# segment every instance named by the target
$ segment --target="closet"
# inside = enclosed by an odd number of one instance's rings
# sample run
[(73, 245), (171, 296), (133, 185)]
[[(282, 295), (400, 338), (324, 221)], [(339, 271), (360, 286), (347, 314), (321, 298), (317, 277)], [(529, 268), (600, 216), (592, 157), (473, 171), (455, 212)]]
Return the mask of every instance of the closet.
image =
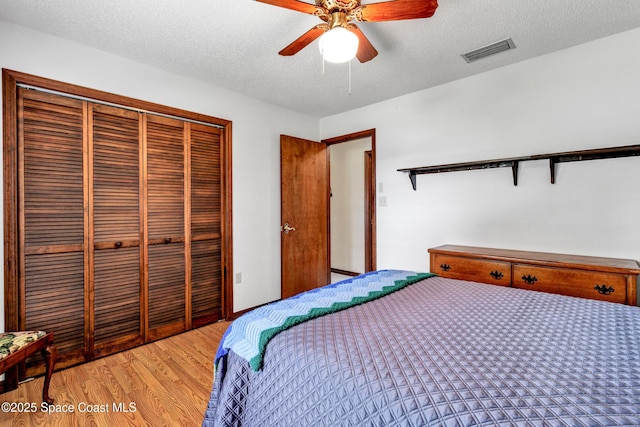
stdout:
[[(11, 217), (5, 220), (5, 239), (14, 250), (5, 255), (5, 270), (9, 281), (5, 311), (7, 328), (52, 330), (60, 353), (56, 368), (68, 366), (130, 348), (219, 320), (224, 315), (225, 257), (230, 207), (225, 205), (230, 198), (224, 191), (230, 173), (226, 158), (225, 127), (52, 92), (17, 86), (16, 90), (15, 199), (11, 199), (11, 186), (5, 185), (5, 201), (15, 201), (14, 209), (4, 210)], [(38, 374), (42, 368), (36, 358), (26, 372)], [(6, 268), (12, 254), (16, 256), (14, 272)]]

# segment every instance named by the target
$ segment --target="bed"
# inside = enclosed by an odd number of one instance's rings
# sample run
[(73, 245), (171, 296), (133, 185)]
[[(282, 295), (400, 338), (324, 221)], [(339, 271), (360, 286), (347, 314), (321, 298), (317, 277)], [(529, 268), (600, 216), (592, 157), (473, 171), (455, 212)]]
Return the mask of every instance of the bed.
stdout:
[[(255, 310), (235, 320), (226, 332), (216, 357), (214, 384), (202, 426), (551, 426), (640, 425), (640, 308), (634, 306), (452, 278), (397, 270), (382, 270), (315, 290)], [(640, 271), (637, 264), (626, 271), (625, 283), (635, 282)], [(574, 259), (568, 267), (556, 262), (555, 267), (577, 269)], [(299, 314), (315, 303), (308, 316)], [(522, 264), (512, 260), (509, 269)]]

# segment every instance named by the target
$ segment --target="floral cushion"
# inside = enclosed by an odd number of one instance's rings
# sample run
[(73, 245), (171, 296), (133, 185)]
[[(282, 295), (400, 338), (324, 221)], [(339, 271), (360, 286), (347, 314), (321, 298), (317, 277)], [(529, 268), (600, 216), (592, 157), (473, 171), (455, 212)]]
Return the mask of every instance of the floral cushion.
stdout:
[(46, 335), (46, 332), (42, 331), (21, 331), (19, 332), (6, 332), (0, 333), (0, 360), (1, 360), (16, 352)]

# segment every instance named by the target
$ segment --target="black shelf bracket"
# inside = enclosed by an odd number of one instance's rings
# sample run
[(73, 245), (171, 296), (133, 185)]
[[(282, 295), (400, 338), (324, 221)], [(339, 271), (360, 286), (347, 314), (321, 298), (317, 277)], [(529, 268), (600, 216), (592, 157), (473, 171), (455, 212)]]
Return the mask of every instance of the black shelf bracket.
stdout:
[(517, 186), (518, 176), (518, 174), (519, 160), (514, 160), (511, 165), (513, 178), (513, 182), (514, 186)]
[(408, 172), (414, 192), (417, 188), (416, 175), (448, 172), (509, 167), (512, 169), (513, 184), (517, 187), (518, 177), (518, 170), (520, 161), (542, 160), (549, 159), (550, 179), (553, 185), (556, 181), (556, 165), (560, 163), (615, 158), (623, 157), (640, 156), (640, 145), (633, 145), (629, 146), (613, 147), (608, 148), (574, 151), (536, 155), (510, 158), (469, 162), (455, 163), (431, 166), (398, 169), (399, 172)]
[(415, 170), (410, 170), (409, 173), (409, 177), (414, 191), (416, 191), (417, 184), (417, 180), (416, 176), (417, 174)]
[(551, 157), (549, 158), (550, 176), (550, 180), (551, 184), (555, 184), (555, 173), (556, 169), (555, 167), (559, 160), (555, 157)]
[(530, 160), (548, 159), (549, 161), (551, 183), (555, 185), (556, 177), (556, 164), (561, 163), (594, 160), (607, 159), (625, 157), (640, 156), (640, 145), (626, 146), (588, 150), (574, 151), (532, 156)]
[(413, 189), (416, 190), (416, 176), (422, 174), (427, 174), (449, 172), (474, 170), (483, 169), (488, 169), (508, 167), (512, 169), (513, 183), (517, 187), (519, 162), (529, 158), (521, 157), (517, 158), (511, 158), (474, 162), (458, 163), (423, 167), (399, 169), (397, 170), (401, 172), (407, 172), (411, 181)]

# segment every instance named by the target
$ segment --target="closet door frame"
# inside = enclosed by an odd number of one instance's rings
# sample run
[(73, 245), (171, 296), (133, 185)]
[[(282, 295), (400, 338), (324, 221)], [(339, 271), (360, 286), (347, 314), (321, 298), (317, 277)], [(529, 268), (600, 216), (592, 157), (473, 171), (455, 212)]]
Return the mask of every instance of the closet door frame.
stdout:
[(222, 193), (222, 318), (230, 318), (233, 314), (232, 272), (233, 260), (232, 231), (232, 191), (231, 172), (232, 158), (231, 154), (232, 126), (231, 121), (110, 93), (2, 68), (3, 107), (3, 123), (4, 231), (4, 267), (5, 281), (4, 290), (5, 330), (19, 330), (19, 311), (21, 299), (19, 281), (19, 238), (20, 234), (18, 217), (19, 213), (18, 186), (17, 130), (18, 114), (17, 89), (19, 85), (29, 86), (129, 108), (154, 114), (165, 115), (218, 126), (224, 131), (221, 141), (222, 159), (221, 189)]

